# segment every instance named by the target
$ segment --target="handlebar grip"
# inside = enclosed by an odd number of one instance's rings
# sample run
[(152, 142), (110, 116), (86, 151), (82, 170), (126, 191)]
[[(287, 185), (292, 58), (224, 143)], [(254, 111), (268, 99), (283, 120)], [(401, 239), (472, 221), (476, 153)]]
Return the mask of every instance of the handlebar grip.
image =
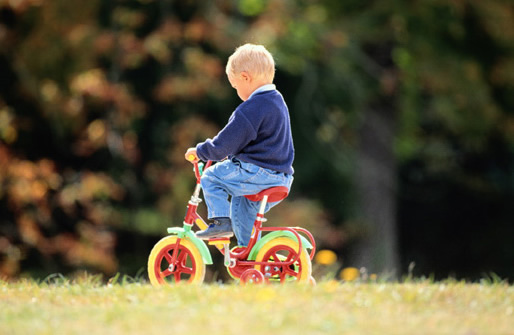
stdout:
[(192, 154), (190, 155), (188, 155), (186, 159), (191, 162), (195, 160), (196, 156)]

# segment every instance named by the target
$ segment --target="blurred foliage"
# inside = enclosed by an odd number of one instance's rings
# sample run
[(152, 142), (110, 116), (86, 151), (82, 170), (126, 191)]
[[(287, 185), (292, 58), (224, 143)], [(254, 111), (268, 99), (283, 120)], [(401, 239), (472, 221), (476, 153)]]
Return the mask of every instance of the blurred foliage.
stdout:
[[(278, 62), (276, 82), (290, 106), (297, 155), (295, 163), (296, 178), (291, 198), (270, 213), (272, 221), (304, 226), (313, 232), (320, 245), (341, 253), (363, 234), (354, 219), (358, 216), (353, 189), (354, 157), (363, 108), (384, 101), (392, 102), (397, 119), (394, 151), (398, 161), (398, 187), (400, 243), (404, 263), (417, 262), (422, 271), (468, 275), (485, 270), (513, 276), (514, 253), (506, 236), (513, 236), (510, 205), (514, 194), (514, 60), (514, 7), (510, 2), (473, 0), (400, 2), (396, 1), (276, 0), (206, 1), (104, 0), (82, 1), (0, 0), (0, 277), (13, 277), (34, 269), (44, 272), (83, 269), (111, 274), (124, 269), (133, 272), (142, 267), (150, 246), (170, 225), (180, 225), (193, 184), (192, 168), (182, 157), (186, 148), (215, 135), (239, 101), (225, 78), (224, 63), (235, 47), (247, 41), (268, 45)], [(455, 264), (466, 252), (472, 259)]]

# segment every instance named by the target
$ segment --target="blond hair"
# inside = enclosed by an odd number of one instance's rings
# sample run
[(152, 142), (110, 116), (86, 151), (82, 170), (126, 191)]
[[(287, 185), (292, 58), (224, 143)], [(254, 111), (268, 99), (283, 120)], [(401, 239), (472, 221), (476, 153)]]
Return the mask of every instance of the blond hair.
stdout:
[(235, 52), (229, 57), (226, 68), (227, 75), (232, 77), (242, 72), (248, 72), (249, 74), (257, 79), (262, 79), (272, 84), (275, 73), (275, 65), (274, 60), (270, 52), (262, 45), (257, 45), (248, 43), (236, 48)]

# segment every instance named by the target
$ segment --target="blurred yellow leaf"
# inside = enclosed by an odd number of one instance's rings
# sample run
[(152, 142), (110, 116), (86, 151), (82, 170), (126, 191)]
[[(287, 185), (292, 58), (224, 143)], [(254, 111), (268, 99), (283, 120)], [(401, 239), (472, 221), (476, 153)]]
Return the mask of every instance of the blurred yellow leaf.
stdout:
[(359, 278), (360, 276), (360, 270), (354, 267), (348, 267), (343, 269), (342, 270), (340, 273), (340, 278), (345, 281), (353, 281)]
[(336, 262), (337, 260), (337, 256), (334, 252), (330, 250), (324, 249), (325, 250), (320, 250), (316, 255), (314, 259), (316, 263), (323, 265), (330, 265)]

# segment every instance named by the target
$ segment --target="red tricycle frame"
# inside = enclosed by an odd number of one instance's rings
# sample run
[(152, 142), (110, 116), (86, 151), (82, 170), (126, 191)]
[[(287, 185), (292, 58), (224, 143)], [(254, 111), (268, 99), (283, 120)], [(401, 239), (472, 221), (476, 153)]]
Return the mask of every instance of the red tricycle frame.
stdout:
[[(260, 201), (259, 211), (256, 216), (252, 233), (248, 246), (239, 246), (229, 249), (230, 239), (226, 238), (208, 239), (208, 245), (214, 245), (224, 256), (224, 263), (230, 275), (235, 279), (239, 279), (241, 283), (278, 281), (282, 283), (288, 281), (315, 282), (311, 275), (312, 267), (311, 262), (316, 250), (314, 236), (307, 230), (300, 227), (263, 227), (262, 223), (266, 221), (264, 214), (266, 203), (283, 200), (288, 194), (288, 188), (281, 186), (266, 189), (256, 194), (245, 196), (252, 201)], [(203, 168), (203, 163), (193, 163), (196, 180), (196, 186), (188, 205), (182, 228), (177, 227), (167, 228), (171, 236), (165, 237), (154, 246), (148, 261), (148, 272), (151, 283), (155, 285), (184, 281), (195, 283), (203, 282), (205, 274), (205, 264), (212, 264), (212, 259), (209, 251), (204, 242), (196, 237), (191, 228), (196, 225), (201, 231), (208, 227), (204, 220), (197, 212), (198, 207), (202, 200), (200, 197), (202, 168), (208, 169), (212, 162), (208, 161)], [(311, 249), (309, 254), (306, 249)]]

